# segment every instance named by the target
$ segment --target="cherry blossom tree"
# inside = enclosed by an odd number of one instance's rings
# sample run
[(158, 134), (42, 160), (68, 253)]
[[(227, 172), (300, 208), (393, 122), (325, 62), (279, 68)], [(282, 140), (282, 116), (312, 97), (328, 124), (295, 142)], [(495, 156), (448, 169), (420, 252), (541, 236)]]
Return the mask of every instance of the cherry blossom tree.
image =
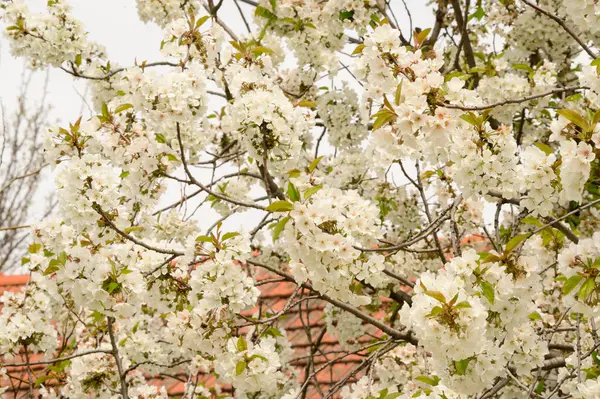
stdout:
[[(159, 25), (165, 34), (160, 46), (162, 58), (124, 66), (110, 62), (110, 51), (91, 40), (64, 0), (50, 0), (44, 13), (29, 11), (25, 0), (2, 0), (2, 20), (13, 54), (27, 59), (31, 68), (59, 68), (76, 79), (88, 80), (96, 115), (88, 120), (74, 114), (70, 125), (53, 127), (45, 137), (46, 160), (55, 167), (57, 215), (34, 226), (28, 256), (21, 261), (31, 269), (30, 281), (21, 293), (6, 292), (0, 299), (0, 351), (5, 379), (15, 367), (25, 367), (29, 394), (49, 398), (167, 398), (167, 385), (149, 381), (155, 375), (183, 380), (186, 398), (300, 399), (305, 397), (308, 387), (316, 384), (318, 397), (351, 399), (436, 398), (600, 398), (599, 315), (600, 287), (600, 161), (600, 4), (593, 0), (429, 0), (436, 24), (424, 30), (398, 23), (397, 14), (408, 12), (402, 5), (372, 0), (137, 0), (140, 20)], [(322, 335), (309, 337), (313, 345), (302, 379), (292, 365), (295, 356), (280, 320), (289, 311), (314, 298), (327, 302)], [(269, 283), (288, 282), (298, 286), (281, 312), (264, 310), (258, 275), (271, 275)], [(322, 368), (354, 354), (363, 359), (337, 384), (320, 387), (315, 377)], [(324, 332), (337, 336), (344, 350), (329, 354), (320, 345)], [(233, 3), (244, 23), (235, 29), (222, 11), (224, 3)], [(181, 197), (165, 205), (168, 187), (178, 186)], [(198, 375), (214, 374), (218, 385), (204, 387)], [(312, 361), (317, 352), (330, 356), (323, 366)], [(226, 227), (233, 219), (246, 221), (240, 230)], [(210, 211), (220, 214), (218, 222), (207, 222)], [(484, 248), (469, 244), (474, 237), (484, 241)], [(357, 339), (370, 329), (368, 342)]]

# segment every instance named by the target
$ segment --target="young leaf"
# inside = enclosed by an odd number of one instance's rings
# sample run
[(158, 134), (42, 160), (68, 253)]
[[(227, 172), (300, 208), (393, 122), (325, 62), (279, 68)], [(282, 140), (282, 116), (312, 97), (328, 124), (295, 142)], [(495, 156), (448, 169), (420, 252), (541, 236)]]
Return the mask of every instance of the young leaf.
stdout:
[(582, 276), (578, 275), (574, 275), (567, 279), (565, 283), (562, 288), (562, 292), (564, 295), (568, 295), (580, 282), (583, 278)]
[(242, 374), (245, 370), (247, 366), (247, 364), (245, 361), (241, 360), (236, 364), (236, 375), (238, 376)]
[(379, 115), (377, 118), (374, 122), (373, 125), (372, 131), (374, 131), (385, 125), (387, 123), (391, 121), (395, 116), (396, 115), (389, 113), (385, 113), (387, 114)]
[(296, 202), (300, 200), (300, 195), (297, 189), (293, 183), (289, 182), (288, 185), (287, 193), (288, 197), (292, 202)]
[(155, 138), (158, 143), (166, 144), (166, 139), (163, 134), (159, 133), (155, 133)]
[(304, 191), (304, 199), (307, 200), (314, 194), (320, 190), (323, 186), (322, 185), (318, 185), (309, 188)]
[(549, 155), (553, 154), (553, 151), (551, 147), (546, 144), (539, 142), (535, 142), (534, 145), (541, 150), (547, 155)]
[(103, 103), (102, 106), (102, 116), (107, 119), (109, 118), (109, 112), (108, 107), (106, 103)]
[(508, 254), (514, 250), (518, 245), (529, 237), (529, 234), (521, 234), (514, 237), (506, 244), (504, 252), (504, 256)]
[(600, 358), (599, 360), (597, 351), (593, 351), (592, 353), (592, 357), (594, 362), (597, 366), (600, 366)]
[(226, 233), (222, 236), (221, 241), (223, 242), (227, 240), (240, 235), (240, 233), (238, 232), (229, 232), (227, 233)]
[(305, 100), (301, 100), (297, 105), (297, 106), (311, 108), (315, 108), (318, 106), (313, 102)]
[(583, 117), (580, 116), (576, 111), (568, 109), (559, 109), (561, 110), (557, 110), (557, 113), (565, 118), (579, 127), (584, 131), (586, 131), (590, 130), (588, 124)]
[(128, 109), (133, 107), (133, 105), (131, 104), (122, 104), (115, 109), (114, 113), (117, 114)]
[(416, 39), (417, 44), (422, 44), (425, 40), (431, 31), (431, 28), (426, 28), (428, 29), (425, 29), (416, 34), (415, 41)]
[(195, 27), (196, 29), (203, 25), (210, 17), (211, 16), (207, 15), (198, 19), (198, 20), (195, 25)]
[(479, 123), (478, 118), (473, 112), (469, 112), (467, 113), (462, 115), (459, 117), (468, 123), (474, 126), (479, 126)]
[(488, 301), (490, 304), (494, 304), (495, 298), (495, 293), (493, 285), (485, 281), (482, 281), (480, 285), (484, 296)]
[(468, 358), (458, 361), (454, 361), (455, 368), (458, 375), (465, 375), (470, 361), (472, 359)]
[(273, 13), (266, 8), (261, 6), (256, 6), (255, 13), (256, 16), (258, 16), (272, 20), (277, 19), (277, 16), (273, 14)]
[(365, 47), (365, 45), (363, 44), (359, 44), (354, 50), (352, 53), (352, 55), (354, 55), (361, 54), (363, 51)]
[(415, 378), (416, 380), (432, 386), (437, 386), (440, 380), (440, 378), (436, 376), (431, 377), (425, 376), (419, 376)]
[(287, 212), (292, 210), (293, 209), (293, 205), (289, 202), (288, 201), (280, 200), (281, 201), (276, 201), (270, 204), (266, 209), (267, 211), (272, 212)]
[(323, 156), (321, 156), (316, 158), (310, 163), (309, 168), (309, 172), (312, 173), (317, 167), (321, 160), (322, 160)]
[(236, 346), (238, 351), (241, 352), (242, 352), (248, 349), (248, 346), (246, 341), (243, 336), (238, 337), (238, 338)]
[(461, 309), (472, 308), (471, 304), (467, 301), (463, 301), (461, 302), (460, 302), (453, 306), (456, 307), (454, 308)]
[(584, 282), (580, 288), (578, 293), (577, 295), (579, 300), (584, 301), (591, 295), (595, 288), (595, 279), (593, 278), (589, 278), (584, 281)]
[(263, 54), (273, 54), (274, 52), (273, 50), (262, 46), (256, 46), (258, 47), (254, 47), (251, 51), (253, 55), (257, 57)]
[(213, 242), (213, 238), (205, 235), (201, 235), (197, 237), (195, 241), (198, 242), (212, 243)]
[(403, 78), (398, 85), (396, 89), (395, 96), (395, 105), (397, 105), (398, 107), (399, 103), (400, 105), (402, 92)]
[(273, 241), (276, 241), (285, 227), (290, 218), (289, 216), (288, 216), (281, 219), (277, 222), (273, 228)]
[(348, 19), (352, 20), (354, 15), (354, 10), (349, 10), (351, 11), (340, 11), (339, 15), (339, 19), (342, 21)]
[(431, 291), (428, 290), (424, 291), (425, 294), (439, 301), (440, 302), (445, 304), (446, 303), (446, 299), (444, 295), (441, 292), (437, 291)]

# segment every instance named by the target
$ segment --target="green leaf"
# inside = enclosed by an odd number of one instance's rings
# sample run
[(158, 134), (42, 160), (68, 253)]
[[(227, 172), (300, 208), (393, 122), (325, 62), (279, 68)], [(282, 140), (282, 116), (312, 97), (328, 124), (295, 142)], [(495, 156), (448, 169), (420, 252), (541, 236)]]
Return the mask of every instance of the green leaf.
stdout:
[(28, 252), (31, 254), (37, 253), (41, 248), (41, 244), (37, 243), (33, 244), (31, 244), (28, 248)]
[(270, 204), (266, 209), (267, 211), (272, 212), (287, 212), (292, 210), (293, 209), (293, 205), (289, 202), (288, 201), (280, 200), (281, 201), (276, 201)]
[(211, 16), (207, 15), (198, 19), (198, 20), (195, 25), (195, 27), (196, 29), (203, 25), (210, 17)]
[(160, 133), (155, 133), (155, 138), (158, 143), (166, 144), (166, 139), (164, 135)]
[(352, 20), (354, 15), (354, 10), (349, 10), (351, 11), (340, 11), (339, 15), (339, 19), (342, 21), (343, 21), (347, 19)]
[(478, 7), (476, 11), (473, 14), (469, 15), (468, 20), (475, 18), (479, 20), (480, 20), (486, 15), (484, 10), (482, 7)]
[(238, 376), (242, 374), (245, 370), (247, 368), (247, 364), (245, 361), (241, 360), (236, 364), (236, 375)]
[(484, 281), (482, 281), (480, 285), (484, 296), (488, 301), (490, 304), (494, 304), (495, 298), (495, 293), (493, 285), (488, 282)]
[(290, 218), (289, 216), (288, 216), (281, 219), (274, 225), (273, 230), (273, 241), (276, 241), (285, 227)]
[(268, 362), (268, 359), (265, 357), (261, 355), (257, 354), (253, 354), (248, 360), (248, 362), (250, 362), (255, 359), (260, 359), (266, 362)]
[(260, 46), (256, 46), (258, 47), (254, 47), (251, 51), (253, 55), (257, 57), (263, 54), (272, 54), (275, 52), (271, 49), (266, 47)]
[(426, 317), (433, 318), (439, 315), (443, 312), (443, 309), (439, 306), (434, 306), (431, 311)]
[(444, 295), (441, 292), (437, 291), (433, 291), (428, 290), (424, 291), (425, 294), (435, 299), (440, 302), (445, 304), (446, 303), (446, 299)]
[(521, 234), (514, 237), (506, 244), (504, 252), (504, 255), (506, 255), (513, 251), (517, 246), (529, 237), (529, 234)]
[(528, 318), (533, 321), (538, 320), (543, 320), (541, 316), (538, 312), (532, 312), (532, 313), (528, 315)]
[(598, 124), (596, 123), (600, 122), (600, 109), (596, 111), (593, 117), (593, 124)]
[(521, 222), (524, 224), (530, 224), (539, 227), (543, 226), (543, 224), (536, 218), (532, 216), (528, 216), (524, 218), (523, 218)]
[(544, 388), (545, 385), (543, 379), (541, 382), (540, 380), (535, 389), (535, 391), (536, 393), (541, 394), (543, 392)]
[(472, 307), (468, 301), (463, 301), (461, 302), (460, 302), (455, 305), (454, 304), (454, 308), (461, 309), (472, 308)]
[(480, 126), (479, 119), (473, 112), (468, 112), (468, 113), (461, 115), (460, 118), (470, 124), (474, 126)]
[(395, 114), (391, 113), (387, 112), (389, 113), (382, 114), (378, 116), (377, 117), (373, 124), (372, 132), (373, 131), (375, 131), (389, 122), (395, 117)]
[(567, 279), (565, 283), (562, 288), (562, 291), (563, 295), (568, 295), (580, 282), (583, 278), (582, 276), (578, 275), (574, 275)]
[(287, 172), (285, 173), (291, 178), (299, 177), (302, 173), (301, 171), (297, 169), (294, 169)]
[(58, 257), (58, 262), (59, 260), (60, 264), (64, 266), (66, 264), (67, 260), (67, 255), (64, 251), (60, 253)]
[(240, 236), (240, 233), (238, 232), (229, 232), (227, 233), (226, 233), (222, 236), (221, 241), (223, 242), (234, 237), (239, 236)]
[(394, 392), (396, 393), (391, 393), (385, 396), (384, 399), (395, 399), (403, 394), (400, 392)]
[(300, 194), (297, 189), (293, 183), (289, 182), (288, 184), (287, 195), (289, 199), (293, 202), (296, 202), (300, 200)]
[(513, 67), (514, 68), (518, 70), (521, 70), (525, 71), (529, 73), (533, 73), (534, 71), (532, 67), (526, 64), (514, 64)]
[(547, 155), (549, 155), (553, 154), (553, 151), (551, 147), (544, 143), (540, 142), (535, 142), (534, 145), (541, 150)]
[(590, 296), (595, 289), (595, 279), (593, 278), (589, 278), (584, 281), (584, 282), (580, 288), (578, 293), (577, 295), (579, 300), (584, 301)]
[(416, 34), (416, 40), (418, 44), (419, 44), (423, 43), (431, 31), (431, 28), (426, 28), (428, 29), (425, 29)]
[(307, 200), (313, 195), (321, 189), (322, 189), (323, 186), (322, 185), (318, 185), (309, 188), (304, 191), (304, 199)]
[(437, 386), (440, 380), (440, 378), (436, 376), (431, 377), (425, 376), (419, 376), (415, 378), (416, 380), (432, 386)]
[(241, 352), (242, 352), (248, 349), (248, 346), (246, 341), (244, 337), (240, 336), (238, 338), (236, 346), (238, 351)]
[(579, 115), (576, 111), (568, 109), (559, 109), (561, 110), (557, 110), (557, 113), (576, 125), (582, 129), (582, 130), (587, 131), (589, 130), (589, 127), (587, 123), (583, 117)]
[(141, 231), (143, 230), (143, 227), (141, 226), (132, 226), (125, 229), (124, 232), (128, 234), (132, 232)]
[(383, 100), (385, 107), (389, 109), (389, 110), (393, 112), (394, 110), (393, 106), (392, 105), (387, 98), (387, 97), (384, 93), (383, 98)]
[(309, 172), (312, 173), (317, 167), (320, 162), (323, 158), (323, 156), (321, 156), (316, 158), (310, 163), (309, 168)]
[(212, 243), (213, 242), (213, 238), (205, 235), (201, 235), (197, 237), (195, 241), (198, 242)]
[(472, 360), (469, 358), (458, 361), (454, 361), (454, 365), (456, 370), (456, 374), (461, 375), (465, 375), (468, 367), (469, 363)]
[(280, 330), (277, 329), (273, 327), (270, 327), (264, 331), (262, 335), (266, 335), (274, 337), (283, 337), (283, 335)]
[(128, 109), (133, 108), (133, 105), (131, 104), (122, 104), (115, 109), (114, 113), (117, 114)]
[(497, 255), (488, 253), (482, 261), (484, 263), (497, 262), (501, 262), (502, 260), (502, 258)]
[(46, 374), (48, 375), (43, 375), (37, 378), (34, 383), (34, 386), (37, 387), (41, 386), (43, 383), (49, 380), (56, 379), (56, 378), (57, 377), (52, 374)]
[(110, 117), (108, 107), (106, 103), (103, 103), (101, 108), (102, 110), (102, 116), (107, 119)]
[(597, 366), (600, 366), (600, 358), (599, 360), (597, 351), (593, 351), (592, 353), (592, 357), (594, 362)]
[(126, 178), (130, 173), (130, 171), (123, 171), (120, 175), (119, 177), (122, 178)]
[(301, 100), (297, 105), (297, 106), (311, 108), (316, 108), (317, 106), (315, 103), (307, 100)]
[(365, 45), (363, 44), (359, 44), (354, 50), (351, 55), (355, 55), (360, 54), (362, 53), (365, 47)]
[(82, 56), (81, 54), (77, 54), (75, 58), (75, 65), (79, 67), (82, 63)]
[(112, 293), (117, 287), (118, 289), (119, 283), (115, 282), (111, 282), (108, 286), (107, 291), (110, 293)]
[(266, 8), (261, 6), (256, 6), (255, 13), (255, 15), (261, 17), (266, 18), (270, 20), (274, 20), (278, 17), (275, 15), (270, 11)]
[(50, 262), (49, 267), (44, 270), (43, 275), (47, 276), (52, 274), (59, 270), (59, 264), (57, 260), (56, 259), (52, 259)]
[(399, 103), (400, 105), (402, 92), (403, 78), (398, 85), (396, 89), (395, 96), (395, 105), (397, 105), (398, 107)]

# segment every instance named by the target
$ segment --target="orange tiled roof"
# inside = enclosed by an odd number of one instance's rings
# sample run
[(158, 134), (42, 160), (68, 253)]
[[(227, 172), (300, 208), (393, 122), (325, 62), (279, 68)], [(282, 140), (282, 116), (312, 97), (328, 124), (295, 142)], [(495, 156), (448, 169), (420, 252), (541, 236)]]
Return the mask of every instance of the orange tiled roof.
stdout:
[[(279, 320), (279, 325), (285, 329), (295, 353), (292, 363), (298, 374), (299, 381), (304, 381), (311, 352), (313, 353), (313, 371), (344, 354), (336, 336), (330, 336), (326, 331), (326, 325), (323, 311), (327, 302), (315, 299), (310, 299), (288, 309)], [(259, 310), (275, 313), (282, 310), (297, 287), (294, 283), (286, 282), (262, 269), (252, 269), (261, 293), (257, 307), (242, 313), (248, 317)], [(353, 373), (365, 358), (359, 354), (347, 356), (324, 367), (310, 382), (306, 399), (321, 398), (320, 392), (326, 392), (330, 387), (350, 375), (345, 383), (349, 384), (355, 381), (361, 376), (360, 372)], [(0, 295), (6, 291), (19, 291), (28, 281), (28, 275), (12, 276), (0, 274)], [(166, 382), (163, 377), (153, 377), (156, 384), (165, 385), (170, 396), (177, 397), (184, 392), (184, 383), (172, 378)], [(461, 240), (461, 244), (474, 247), (479, 251), (489, 250), (489, 242), (484, 236), (472, 235)], [(28, 397), (27, 378), (23, 378), (9, 391), (10, 398)], [(365, 335), (359, 338), (359, 342), (365, 344), (382, 334), (379, 330), (367, 326)], [(207, 387), (215, 386), (216, 378), (212, 375), (205, 375), (202, 381)], [(35, 373), (41, 374), (47, 369), (43, 364), (30, 368)], [(389, 306), (392, 301), (387, 298), (382, 298), (383, 307)], [(385, 316), (385, 308), (374, 315), (381, 318)], [(231, 387), (225, 386), (222, 391), (231, 391)], [(15, 394), (15, 390), (20, 390), (24, 395)], [(300, 295), (309, 295), (312, 293), (303, 291)], [(37, 356), (32, 361), (39, 360), (42, 356)], [(314, 344), (319, 342), (317, 351)], [(335, 394), (332, 399), (339, 398)], [(447, 257), (452, 257), (448, 252)]]
[[(296, 368), (299, 381), (303, 381), (309, 364), (309, 355), (313, 349), (313, 344), (318, 338), (320, 353), (313, 358), (313, 369), (318, 369), (330, 361), (340, 356), (341, 347), (336, 337), (327, 334), (323, 311), (326, 305), (324, 301), (311, 299), (289, 309), (279, 321), (279, 325), (284, 328), (295, 352), (292, 364)], [(262, 294), (257, 307), (243, 313), (250, 316), (261, 307), (263, 311), (277, 312), (283, 309), (297, 286), (292, 283), (279, 281), (278, 277), (262, 272), (255, 276)], [(319, 390), (327, 392), (328, 388), (342, 379), (365, 358), (358, 355), (349, 355), (326, 367), (315, 376), (309, 385), (307, 399), (322, 397), (318, 394)], [(16, 379), (11, 382), (11, 387), (5, 395), (11, 398), (25, 398), (29, 396), (28, 379), (27, 374), (24, 368), (18, 369), (13, 368), (8, 370), (9, 374), (17, 375)], [(28, 275), (10, 276), (0, 274), (0, 295), (6, 291), (18, 292), (28, 281)], [(165, 385), (170, 396), (176, 397), (182, 394), (184, 389), (184, 383), (174, 379), (166, 381), (161, 378), (152, 377), (156, 384)], [(29, 368), (34, 375), (33, 380), (45, 373), (48, 365), (36, 365)], [(201, 381), (208, 387), (215, 384), (216, 380), (213, 375), (206, 375)], [(358, 342), (367, 343), (372, 340), (372, 336), (364, 335)], [(41, 355), (34, 355), (29, 358), (33, 362), (44, 359)], [(367, 328), (370, 334), (377, 335), (381, 332)], [(348, 379), (348, 384), (356, 380), (356, 376)], [(230, 391), (231, 387), (224, 386), (224, 392)], [(15, 361), (25, 361), (25, 359), (15, 359)], [(310, 295), (309, 291), (302, 294)]]

